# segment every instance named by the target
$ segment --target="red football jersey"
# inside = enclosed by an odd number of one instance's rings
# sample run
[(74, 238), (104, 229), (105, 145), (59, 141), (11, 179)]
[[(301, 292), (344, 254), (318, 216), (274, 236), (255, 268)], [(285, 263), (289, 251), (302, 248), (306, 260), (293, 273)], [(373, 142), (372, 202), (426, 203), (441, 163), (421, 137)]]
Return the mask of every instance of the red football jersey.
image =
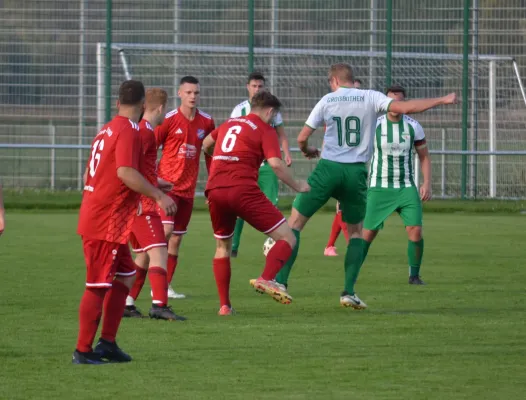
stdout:
[(206, 190), (217, 188), (245, 185), (257, 186), (259, 168), (263, 160), (276, 157), (281, 159), (281, 151), (275, 129), (263, 121), (255, 114), (249, 114), (248, 116), (229, 119), (218, 128), (212, 132), (213, 137), (216, 142)]
[(193, 120), (189, 120), (181, 113), (179, 108), (168, 113), (163, 124), (155, 129), (155, 134), (158, 147), (162, 145), (163, 147), (161, 159), (158, 168), (158, 176), (163, 179), (172, 183), (174, 186), (171, 192), (176, 195), (188, 198), (193, 198), (195, 194), (195, 189), (197, 182), (199, 167), (199, 163), (203, 140), (215, 127), (212, 117), (198, 109)]
[[(140, 132), (140, 136), (142, 144), (142, 155), (140, 165), (140, 171), (143, 175), (152, 185), (157, 187), (157, 148), (154, 130), (148, 121), (142, 119), (139, 124)], [(141, 196), (140, 206), (141, 214), (150, 214), (152, 213), (157, 214), (157, 206), (154, 200), (145, 196)]]
[(124, 166), (140, 170), (141, 144), (138, 124), (122, 116), (117, 116), (102, 128), (93, 140), (90, 159), (87, 166), (88, 172), (81, 205), (77, 233), (84, 238), (119, 243), (127, 243), (138, 207), (140, 195), (127, 187), (117, 176), (117, 168)]

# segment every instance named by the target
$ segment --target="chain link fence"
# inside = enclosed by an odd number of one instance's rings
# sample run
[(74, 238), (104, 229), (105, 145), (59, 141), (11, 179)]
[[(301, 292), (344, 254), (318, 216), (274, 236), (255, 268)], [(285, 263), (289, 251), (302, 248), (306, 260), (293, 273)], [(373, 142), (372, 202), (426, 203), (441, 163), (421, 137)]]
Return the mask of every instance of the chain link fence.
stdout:
[[(292, 145), (311, 108), (327, 92), (326, 73), (330, 63), (343, 61), (351, 63), (364, 87), (383, 90), (388, 79), (407, 88), (410, 97), (430, 97), (463, 90), (463, 39), (467, 38), (469, 47), (467, 129), (463, 129), (463, 105), (434, 110), (415, 116), (425, 128), (431, 150), (490, 150), (490, 62), (494, 59), (495, 79), (496, 150), (526, 151), (526, 109), (510, 58), (517, 60), (520, 73), (526, 76), (526, 5), (524, 0), (471, 0), (467, 29), (462, 1), (409, 0), (402, 2), (383, 0), (256, 0), (251, 24), (250, 0), (213, 0), (113, 0), (111, 25), (111, 93), (115, 93), (120, 83), (129, 76), (142, 80), (146, 86), (161, 86), (167, 90), (174, 105), (178, 78), (188, 74), (198, 76), (202, 85), (201, 108), (212, 115), (218, 124), (225, 120), (234, 106), (246, 98), (245, 84), (250, 64), (264, 73), (270, 87), (283, 101), (285, 125)], [(88, 146), (108, 108), (115, 104), (115, 98), (105, 99), (104, 68), (110, 67), (106, 60), (107, 0), (27, 0), (23, 9), (15, 0), (4, 0), (0, 36), (0, 61), (3, 66), (0, 78), (0, 175), (5, 187), (79, 189), (81, 175), (88, 153), (87, 149), (4, 149), (1, 144), (48, 144)], [(433, 157), (435, 165), (434, 193), (446, 197), (459, 197), (463, 194), (462, 181), (467, 182), (467, 197), (490, 197), (490, 156), (437, 155)], [(509, 198), (526, 197), (526, 170), (524, 156), (496, 156), (496, 196)], [(315, 165), (295, 154), (294, 173), (306, 177)], [(253, 57), (247, 44), (252, 33), (254, 49)], [(317, 134), (313, 143), (320, 145), (322, 135)], [(203, 168), (199, 191), (206, 178)], [(467, 170), (462, 168), (467, 158)]]

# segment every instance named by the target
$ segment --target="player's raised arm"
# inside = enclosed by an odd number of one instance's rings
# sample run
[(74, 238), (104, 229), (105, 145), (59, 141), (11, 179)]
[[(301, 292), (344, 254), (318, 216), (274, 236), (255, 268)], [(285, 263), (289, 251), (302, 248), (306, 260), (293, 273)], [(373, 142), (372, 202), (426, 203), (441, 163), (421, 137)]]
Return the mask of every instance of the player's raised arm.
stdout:
[(436, 98), (419, 99), (415, 99), (403, 101), (392, 101), (388, 107), (388, 111), (402, 114), (419, 113), (441, 105), (457, 104), (458, 100), (455, 93), (451, 93), (445, 96)]
[(3, 191), (1, 183), (0, 184), (0, 235), (2, 234), (5, 228), (5, 214), (3, 198)]

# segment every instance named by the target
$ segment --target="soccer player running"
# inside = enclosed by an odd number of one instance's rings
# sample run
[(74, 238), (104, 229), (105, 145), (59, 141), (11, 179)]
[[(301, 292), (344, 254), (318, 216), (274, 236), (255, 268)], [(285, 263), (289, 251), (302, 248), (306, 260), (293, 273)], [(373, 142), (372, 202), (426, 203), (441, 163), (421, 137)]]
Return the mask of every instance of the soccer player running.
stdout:
[[(335, 245), (337, 239), (341, 231), (343, 231), (346, 242), (348, 243), (349, 239), (349, 235), (347, 229), (347, 225), (343, 221), (339, 202), (337, 202), (336, 207), (336, 213), (332, 223), (330, 236), (324, 251), (324, 256), (338, 256)], [(360, 88), (362, 84), (362, 81), (356, 78), (353, 83), (353, 88)]]
[[(408, 236), (408, 246), (407, 250), (409, 267), (409, 284), (423, 285), (420, 275), (420, 269), (424, 248), (424, 241), (422, 237), (422, 202), (431, 199), (431, 162), (423, 129), (419, 123), (406, 115), (391, 111), (378, 118), (374, 141), (374, 151), (370, 171), (369, 189), (367, 195), (367, 204), (363, 234), (365, 251), (364, 260), (370, 246), (387, 218), (395, 211), (400, 215), (405, 225)], [(412, 154), (415, 149), (420, 161), (424, 179), (423, 185), (417, 189), (413, 176)], [(387, 96), (395, 100), (404, 101), (406, 94), (405, 89), (400, 86), (391, 86), (386, 91)]]
[(200, 85), (198, 79), (192, 76), (181, 77), (178, 95), (182, 101), (180, 107), (168, 113), (163, 123), (155, 129), (157, 147), (162, 146), (162, 155), (158, 167), (158, 176), (164, 181), (170, 182), (173, 186), (168, 194), (176, 202), (178, 209), (177, 214), (173, 217), (160, 213), (168, 245), (168, 254), (167, 273), (169, 286), (167, 297), (177, 299), (185, 298), (185, 294), (176, 293), (171, 284), (178, 262), (178, 257), (183, 235), (187, 233), (187, 228), (191, 217), (199, 169), (199, 163), (203, 139), (215, 128), (213, 118), (198, 108), (200, 96)]
[[(236, 106), (233, 110), (230, 117), (234, 118), (248, 115), (251, 110), (251, 103), (254, 95), (265, 88), (265, 78), (260, 72), (253, 72), (248, 76), (246, 88), (248, 92), (249, 98)], [(262, 191), (273, 204), (277, 206), (278, 200), (279, 186), (278, 179), (268, 162), (263, 161), (259, 170), (258, 185)], [(283, 152), (285, 161), (288, 167), (292, 164), (288, 140), (284, 128), (282, 115), (278, 112), (270, 123), (276, 130)], [(232, 257), (237, 257), (242, 232), (244, 224), (244, 219), (238, 218), (233, 238), (232, 251), (231, 253)]]
[[(72, 362), (76, 364), (101, 364), (107, 362), (131, 362), (131, 357), (120, 349), (115, 340), (125, 305), (126, 298), (135, 279), (135, 266), (127, 243), (137, 211), (141, 194), (154, 199), (159, 207), (168, 215), (173, 215), (177, 208), (172, 199), (147, 181), (140, 172), (141, 144), (138, 122), (143, 111), (145, 92), (143, 83), (129, 79), (120, 86), (117, 105), (119, 114), (101, 129), (93, 140), (91, 154), (84, 176), (84, 188), (77, 232), (82, 238), (86, 269), (86, 288), (80, 303), (79, 318), (80, 325), (78, 339)], [(93, 351), (92, 345), (102, 316), (102, 335)]]
[(210, 213), (216, 244), (216, 250), (213, 262), (213, 269), (219, 295), (220, 305), (219, 315), (232, 315), (234, 311), (231, 305), (229, 294), (231, 271), (230, 261), (232, 242), (237, 217), (242, 218), (256, 229), (274, 239), (276, 243), (268, 254), (262, 275), (250, 283), (257, 291), (268, 294), (276, 300), (284, 304), (290, 303), (292, 299), (287, 292), (273, 281), (276, 274), (290, 256), (296, 240), (283, 215), (264, 194), (257, 185), (258, 171), (262, 161), (266, 160), (279, 179), (299, 193), (309, 191), (309, 185), (303, 181), (296, 181), (281, 158), (281, 151), (275, 129), (269, 124), (275, 117), (281, 106), (280, 101), (268, 91), (261, 91), (252, 97), (251, 110), (248, 115), (229, 119), (204, 140), (204, 150), (210, 154), (213, 148), (213, 156), (210, 174), (205, 193), (209, 202)]
[(311, 187), (311, 192), (299, 194), (294, 201), (289, 223), (296, 237), (297, 242), (291, 257), (276, 277), (278, 284), (287, 285), (289, 275), (297, 255), (299, 246), (300, 233), (312, 215), (332, 197), (340, 202), (343, 222), (347, 223), (350, 239), (345, 257), (345, 286), (340, 298), (341, 305), (363, 310), (367, 305), (356, 295), (354, 288), (363, 261), (365, 245), (362, 234), (362, 222), (365, 216), (367, 185), (367, 164), (372, 154), (377, 114), (389, 111), (402, 114), (422, 112), (436, 106), (456, 103), (457, 99), (454, 93), (444, 97), (403, 101), (394, 100), (377, 91), (352, 88), (353, 80), (352, 68), (347, 64), (341, 63), (330, 66), (328, 79), (332, 92), (324, 96), (313, 109), (298, 137), (298, 143), (301, 150), (307, 158), (313, 158), (319, 155), (318, 149), (308, 145), (308, 139), (317, 128), (326, 125), (323, 150), (320, 160), (308, 180)]
[[(157, 204), (151, 199), (145, 196), (141, 196), (139, 209), (133, 225), (130, 240), (131, 247), (136, 254), (135, 262), (136, 266), (136, 280), (126, 300), (126, 307), (124, 311), (124, 317), (135, 317), (142, 318), (142, 315), (135, 305), (135, 301), (140, 293), (148, 274), (152, 288), (152, 306), (149, 312), (150, 318), (169, 320), (182, 320), (186, 318), (176, 315), (168, 305), (167, 292), (168, 285), (167, 280), (167, 246), (162, 222), (157, 210)], [(141, 171), (152, 186), (158, 186), (156, 169), (157, 149), (154, 129), (163, 122), (166, 112), (166, 106), (168, 98), (166, 91), (158, 88), (154, 88), (146, 90), (145, 107), (144, 114), (139, 124), (143, 155), (140, 165)], [(161, 188), (166, 191), (171, 189), (171, 185)]]

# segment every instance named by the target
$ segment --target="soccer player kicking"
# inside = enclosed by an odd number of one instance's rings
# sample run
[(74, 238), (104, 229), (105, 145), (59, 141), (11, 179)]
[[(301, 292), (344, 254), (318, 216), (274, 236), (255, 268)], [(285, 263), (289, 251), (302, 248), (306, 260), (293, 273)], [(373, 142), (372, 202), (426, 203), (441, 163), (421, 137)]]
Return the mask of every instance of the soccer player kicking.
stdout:
[[(249, 98), (236, 106), (233, 110), (230, 117), (233, 118), (244, 116), (249, 114), (251, 110), (251, 103), (254, 95), (265, 88), (265, 78), (260, 72), (254, 72), (249, 75), (246, 87), (248, 92)], [(263, 161), (259, 170), (258, 185), (262, 191), (273, 204), (277, 205), (278, 201), (279, 185), (276, 175), (268, 162)], [(282, 115), (278, 112), (270, 123), (275, 129), (279, 138), (287, 167), (292, 164), (288, 140), (284, 128)], [(231, 253), (232, 257), (237, 257), (242, 232), (244, 224), (244, 219), (238, 218), (233, 238), (232, 251)]]
[[(348, 244), (349, 240), (349, 236), (346, 223), (343, 222), (341, 210), (339, 202), (337, 202), (336, 207), (336, 213), (332, 223), (330, 236), (324, 251), (324, 256), (338, 256), (335, 245), (337, 239), (341, 231), (343, 231), (345, 239)], [(360, 88), (362, 84), (362, 81), (356, 78), (353, 83), (353, 88)]]
[(158, 176), (163, 180), (173, 184), (172, 188), (168, 194), (176, 202), (178, 209), (177, 214), (172, 217), (163, 214), (162, 209), (160, 212), (165, 234), (168, 241), (168, 259), (167, 270), (169, 287), (167, 297), (177, 299), (185, 298), (185, 294), (176, 293), (171, 284), (178, 262), (178, 256), (183, 236), (187, 231), (192, 212), (199, 168), (199, 163), (203, 139), (215, 128), (213, 118), (198, 108), (200, 94), (200, 85), (198, 80), (192, 76), (181, 77), (178, 95), (182, 101), (180, 107), (168, 113), (163, 123), (155, 129), (155, 133), (158, 147), (162, 145), (162, 154), (158, 168)]
[(232, 241), (237, 217), (243, 218), (256, 229), (274, 239), (276, 243), (267, 255), (265, 267), (261, 276), (250, 283), (259, 292), (268, 294), (285, 305), (293, 301), (284, 288), (272, 281), (276, 274), (290, 256), (296, 240), (283, 215), (264, 194), (257, 184), (259, 165), (266, 160), (279, 179), (296, 191), (305, 192), (309, 190), (308, 183), (294, 180), (286, 165), (281, 159), (281, 151), (275, 129), (269, 125), (279, 110), (281, 103), (276, 97), (266, 91), (261, 91), (252, 98), (251, 111), (247, 116), (229, 119), (205, 139), (204, 146), (206, 152), (210, 154), (213, 147), (213, 156), (210, 174), (205, 193), (209, 202), (210, 213), (216, 244), (216, 250), (213, 262), (213, 269), (219, 295), (220, 305), (219, 315), (232, 315), (234, 311), (231, 305), (229, 294), (231, 271), (230, 260)]
[[(363, 234), (365, 253), (365, 258), (371, 244), (383, 226), (385, 220), (395, 211), (400, 215), (405, 225), (408, 236), (408, 246), (407, 250), (409, 267), (409, 284), (421, 285), (425, 284), (420, 277), (420, 269), (424, 247), (424, 241), (422, 237), (422, 202), (431, 199), (431, 162), (423, 129), (419, 123), (406, 115), (392, 111), (378, 118), (374, 141), (374, 153), (372, 158), (366, 211)], [(412, 157), (413, 149), (417, 154), (421, 164), (424, 180), (419, 192), (415, 184), (413, 172)], [(405, 89), (400, 86), (391, 86), (386, 91), (387, 96), (395, 100), (404, 101), (406, 94)]]
[[(135, 266), (127, 243), (137, 211), (141, 194), (154, 199), (167, 215), (173, 215), (177, 208), (172, 199), (147, 181), (140, 173), (141, 143), (138, 122), (143, 111), (145, 92), (143, 84), (138, 81), (130, 80), (124, 82), (119, 89), (118, 108), (118, 115), (98, 132), (92, 144), (91, 155), (84, 176), (84, 188), (77, 232), (82, 238), (86, 269), (86, 288), (80, 303), (79, 318), (80, 325), (78, 339), (72, 362), (76, 364), (102, 364), (106, 362), (131, 362), (131, 357), (120, 349), (115, 340), (125, 305), (126, 298), (135, 280)], [(102, 335), (93, 351), (92, 345), (102, 316)]]
[(289, 223), (296, 237), (297, 242), (291, 257), (276, 277), (276, 281), (283, 285), (287, 285), (289, 274), (296, 258), (299, 246), (300, 232), (313, 214), (317, 211), (332, 197), (339, 201), (342, 209), (342, 220), (347, 223), (350, 239), (345, 257), (345, 286), (340, 298), (341, 305), (361, 309), (368, 307), (355, 293), (354, 288), (364, 257), (365, 245), (362, 234), (362, 222), (365, 216), (367, 185), (367, 164), (373, 151), (377, 114), (389, 111), (402, 114), (422, 112), (436, 106), (456, 103), (457, 99), (454, 93), (438, 98), (402, 101), (394, 100), (377, 91), (352, 88), (353, 80), (352, 68), (347, 64), (341, 63), (330, 66), (328, 79), (332, 92), (324, 96), (313, 109), (298, 137), (298, 143), (301, 150), (307, 158), (313, 158), (319, 155), (318, 149), (308, 145), (308, 139), (317, 128), (326, 125), (323, 149), (320, 160), (308, 179), (311, 188), (311, 192), (299, 194), (294, 201)]
[[(130, 243), (133, 250), (136, 254), (135, 262), (136, 266), (136, 280), (126, 300), (126, 307), (124, 311), (124, 317), (135, 317), (142, 318), (142, 315), (135, 305), (135, 301), (138, 297), (148, 274), (152, 288), (152, 306), (149, 312), (150, 318), (169, 320), (185, 320), (185, 318), (176, 315), (168, 305), (167, 290), (168, 286), (167, 279), (167, 246), (162, 222), (157, 210), (157, 203), (148, 197), (141, 196), (140, 206), (132, 228)], [(158, 186), (156, 169), (157, 149), (154, 129), (163, 122), (166, 112), (166, 105), (168, 97), (166, 91), (158, 88), (153, 88), (146, 91), (144, 115), (139, 124), (143, 156), (140, 163), (141, 172), (152, 186)], [(165, 190), (171, 190), (171, 184)]]

